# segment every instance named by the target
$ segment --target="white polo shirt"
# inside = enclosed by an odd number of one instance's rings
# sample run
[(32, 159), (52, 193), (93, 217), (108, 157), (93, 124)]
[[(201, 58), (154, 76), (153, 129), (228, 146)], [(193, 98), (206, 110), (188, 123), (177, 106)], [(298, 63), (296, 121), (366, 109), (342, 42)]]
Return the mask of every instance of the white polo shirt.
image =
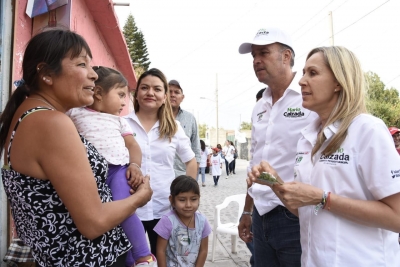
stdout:
[[(311, 158), (311, 151), (316, 142), (320, 124), (319, 118), (301, 131), (303, 136), (298, 142), (295, 169), (295, 180), (311, 185), (344, 197), (361, 200), (378, 200), (400, 192), (400, 158), (393, 144), (393, 140), (385, 124), (379, 119), (367, 114), (361, 114), (354, 119), (349, 128), (347, 137), (341, 146), (333, 155), (325, 157), (320, 154), (338, 130), (340, 123), (336, 122), (325, 129), (324, 133), (327, 139), (319, 151), (314, 156), (312, 163)], [(398, 234), (387, 230), (362, 225), (351, 221), (325, 210), (319, 210), (317, 217), (313, 212), (314, 206), (299, 207), (299, 213), (301, 232), (302, 260), (302, 267), (312, 267), (375, 266), (396, 267), (400, 266), (400, 248), (398, 242)]]
[[(316, 118), (316, 114), (302, 107), (302, 98), (298, 81), (301, 77), (297, 73), (292, 82), (281, 98), (272, 106), (272, 100), (271, 89), (267, 87), (263, 94), (262, 98), (256, 104), (253, 110), (252, 117), (252, 128), (251, 151), (252, 159), (250, 160), (248, 172), (251, 167), (258, 164), (263, 160), (268, 162), (277, 172), (284, 181), (288, 182), (294, 180), (293, 171), (297, 142), (301, 136), (300, 131)], [(261, 216), (265, 214), (279, 205), (283, 205), (279, 199), (275, 194), (268, 186), (257, 184), (253, 184), (248, 191), (249, 195), (253, 198), (257, 210)]]
[(181, 159), (185, 163), (196, 157), (191, 148), (190, 140), (186, 135), (183, 129), (177, 120), (178, 130), (169, 143), (169, 138), (159, 138), (159, 124), (158, 120), (147, 134), (135, 113), (135, 111), (124, 117), (127, 121), (142, 151), (142, 162), (141, 167), (143, 175), (150, 175), (150, 183), (153, 193), (151, 200), (147, 204), (136, 211), (137, 216), (143, 221), (147, 221), (161, 218), (164, 214), (170, 210), (170, 204), (169, 200), (170, 190), (170, 186), (175, 177), (174, 167), (175, 152)]

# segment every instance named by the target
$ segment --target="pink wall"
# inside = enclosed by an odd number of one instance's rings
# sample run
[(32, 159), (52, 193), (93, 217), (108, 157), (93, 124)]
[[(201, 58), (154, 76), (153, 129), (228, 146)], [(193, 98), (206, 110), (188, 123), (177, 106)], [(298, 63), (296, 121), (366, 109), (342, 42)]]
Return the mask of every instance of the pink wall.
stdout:
[[(120, 33), (119, 35), (115, 35), (115, 31), (119, 31), (118, 27), (108, 32), (99, 30), (99, 28), (109, 27), (109, 24), (115, 25), (114, 21), (117, 21), (115, 14), (113, 9), (103, 5), (111, 2), (108, 0), (102, 0), (97, 2), (99, 11), (89, 10), (87, 4), (92, 4), (87, 1), (70, 0), (68, 5), (61, 7), (57, 9), (57, 25), (74, 31), (83, 36), (88, 43), (91, 49), (93, 57), (92, 65), (101, 65), (115, 68), (121, 71), (128, 80), (130, 89), (136, 85), (136, 77), (130, 62), (129, 54), (127, 52), (126, 44)], [(43, 27), (47, 27), (48, 19), (48, 14), (44, 14), (31, 19), (25, 13), (27, 0), (18, 0), (16, 6), (14, 40), (13, 72), (13, 81), (22, 78), (21, 68), (24, 50), (28, 41), (35, 33), (40, 32)], [(127, 115), (132, 108), (128, 97), (125, 108), (120, 115)], [(99, 25), (93, 15), (94, 14), (98, 17), (101, 15), (104, 19), (104, 25)], [(114, 36), (105, 40), (110, 32), (113, 32)], [(109, 47), (109, 44), (114, 47)], [(126, 52), (121, 50), (126, 49)], [(120, 51), (120, 54), (115, 52)]]
[(71, 1), (71, 12), (70, 29), (74, 31), (83, 36), (88, 43), (92, 51), (93, 58), (92, 65), (102, 65), (114, 68), (116, 68), (116, 63), (110, 52), (110, 50), (107, 44), (104, 40), (102, 34), (98, 32), (98, 28), (97, 28), (92, 15), (89, 11), (84, 1)]
[(26, 5), (28, 0), (20, 0), (14, 2), (16, 3), (15, 10), (16, 10), (14, 20), (14, 44), (12, 62), (12, 81), (18, 80), (22, 78), (22, 72), (21, 70), (24, 51), (27, 43), (30, 39), (32, 35), (32, 21), (25, 13)]

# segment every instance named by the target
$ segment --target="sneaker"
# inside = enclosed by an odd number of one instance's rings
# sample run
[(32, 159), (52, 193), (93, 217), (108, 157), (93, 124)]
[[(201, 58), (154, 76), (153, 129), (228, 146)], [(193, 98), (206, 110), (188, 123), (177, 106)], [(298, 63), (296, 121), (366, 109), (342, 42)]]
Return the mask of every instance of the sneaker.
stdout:
[(145, 261), (140, 262), (136, 262), (134, 266), (143, 266), (156, 267), (157, 265), (157, 261), (156, 257), (152, 254), (151, 255), (151, 259), (149, 259)]
[(226, 178), (227, 180), (229, 178), (229, 174)]

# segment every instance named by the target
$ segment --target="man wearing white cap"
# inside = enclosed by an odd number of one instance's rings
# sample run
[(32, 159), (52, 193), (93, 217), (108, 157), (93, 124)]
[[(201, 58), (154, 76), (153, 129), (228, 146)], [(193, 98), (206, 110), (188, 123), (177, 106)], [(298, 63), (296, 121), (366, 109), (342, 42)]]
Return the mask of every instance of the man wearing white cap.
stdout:
[[(239, 50), (240, 54), (251, 53), (253, 57), (253, 68), (259, 81), (267, 85), (262, 97), (255, 105), (252, 115), (252, 128), (251, 151), (252, 157), (247, 171), (264, 160), (276, 169), (286, 183), (294, 180), (294, 167), (297, 143), (300, 137), (300, 131), (316, 118), (316, 114), (302, 107), (302, 97), (298, 81), (302, 76), (292, 71), (295, 55), (291, 39), (285, 32), (276, 28), (265, 28), (259, 30), (252, 41), (240, 45)], [(263, 266), (301, 266), (300, 228), (298, 218), (287, 210), (271, 189), (267, 186), (259, 184), (253, 184), (248, 189), (245, 206), (238, 229), (239, 235), (246, 243), (253, 240), (254, 248), (254, 262), (256, 267)], [(253, 233), (249, 232), (251, 225)]]

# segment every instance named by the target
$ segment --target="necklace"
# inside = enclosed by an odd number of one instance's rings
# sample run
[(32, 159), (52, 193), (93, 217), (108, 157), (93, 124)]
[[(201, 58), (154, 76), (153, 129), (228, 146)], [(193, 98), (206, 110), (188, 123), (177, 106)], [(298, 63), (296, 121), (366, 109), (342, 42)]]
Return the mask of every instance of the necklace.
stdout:
[(50, 106), (53, 110), (56, 110), (56, 108), (48, 102), (46, 100), (38, 98), (29, 97), (28, 99), (32, 99), (41, 101), (45, 103)]
[(187, 235), (188, 243), (190, 246), (190, 238), (189, 234), (188, 227), (190, 224), (192, 220), (195, 215), (193, 215), (190, 220), (188, 224), (186, 225), (187, 231)]

